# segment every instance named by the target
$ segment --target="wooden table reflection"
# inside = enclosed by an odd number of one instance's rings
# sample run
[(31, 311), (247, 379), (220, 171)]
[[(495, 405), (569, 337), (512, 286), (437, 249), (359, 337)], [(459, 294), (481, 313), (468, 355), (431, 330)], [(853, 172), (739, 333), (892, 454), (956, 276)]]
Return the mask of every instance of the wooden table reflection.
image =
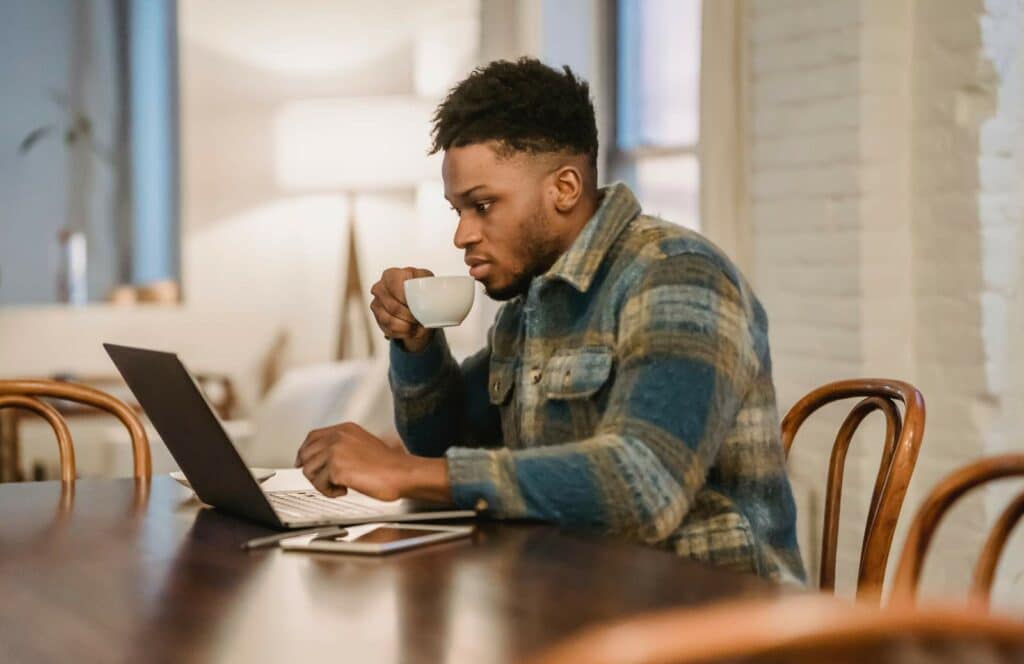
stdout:
[(268, 551), (242, 552), (239, 544), (268, 530), (200, 507), (188, 492), (162, 476), (148, 486), (129, 480), (81, 480), (71, 489), (54, 482), (0, 485), (0, 641), (5, 658), (14, 661), (241, 661), (279, 661), (311, 655), (349, 662), (513, 662), (586, 625), (656, 607), (706, 603), (720, 598), (778, 593), (778, 588), (759, 579), (726, 573), (647, 548), (568, 535), (549, 525), (481, 522), (472, 541), (454, 542), (381, 558)]

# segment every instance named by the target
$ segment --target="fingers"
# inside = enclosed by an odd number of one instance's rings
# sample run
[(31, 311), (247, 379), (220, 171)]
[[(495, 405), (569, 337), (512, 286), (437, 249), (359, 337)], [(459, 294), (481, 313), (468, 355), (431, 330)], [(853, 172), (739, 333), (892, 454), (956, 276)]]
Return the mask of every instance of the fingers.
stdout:
[(388, 339), (408, 339), (422, 333), (422, 329), (407, 305), (404, 290), (404, 282), (408, 279), (430, 271), (413, 268), (393, 268), (385, 271), (380, 280), (374, 284), (370, 291), (373, 296), (370, 307), (378, 326)]
[(303, 475), (312, 482), (321, 469), (326, 466), (330, 458), (330, 448), (324, 448), (304, 461), (301, 466)]
[(331, 482), (329, 464), (326, 464), (310, 478), (310, 481), (319, 492), (328, 497), (338, 497), (347, 494), (347, 488), (343, 486), (337, 485)]
[(342, 444), (345, 433), (362, 431), (361, 427), (352, 423), (344, 423), (311, 431), (299, 449), (296, 459), (296, 465), (302, 468), (303, 474), (318, 491), (329, 497), (338, 497), (347, 494), (347, 488), (341, 475), (341, 466), (331, 463), (333, 456), (338, 450), (337, 446)]
[(412, 275), (408, 278), (415, 278), (430, 277), (435, 276), (433, 272), (427, 269), (419, 268), (413, 268), (409, 267), (405, 269)]
[(387, 283), (389, 292), (397, 299), (401, 302), (402, 306), (407, 310), (408, 302), (405, 291), (405, 282), (411, 279), (434, 276), (430, 270), (418, 268), (405, 267), (395, 275), (392, 275), (391, 282)]
[(307, 478), (314, 487), (315, 488), (322, 493), (325, 493), (329, 485), (329, 472), (326, 465), (313, 473), (308, 474)]
[(417, 335), (422, 328), (417, 322), (409, 322), (401, 318), (394, 316), (390, 313), (375, 299), (370, 306), (379, 327), (386, 336), (390, 338), (404, 339)]
[(349, 422), (342, 423), (316, 429), (310, 431), (297, 451), (294, 467), (300, 467), (304, 465), (305, 461), (340, 439), (346, 432), (359, 425)]
[(333, 498), (343, 496), (347, 494), (347, 487), (332, 480), (332, 471), (329, 463), (327, 463), (312, 475), (312, 477), (308, 477), (311, 483), (319, 492), (328, 497)]
[(330, 444), (331, 438), (327, 430), (314, 430), (309, 433), (306, 438), (297, 451), (294, 467), (302, 467), (307, 459), (314, 455)]
[(378, 304), (381, 309), (395, 318), (411, 323), (416, 323), (416, 319), (407, 306), (404, 296), (404, 288), (398, 294), (391, 290), (383, 281), (379, 281), (371, 288), (370, 292), (374, 297), (372, 301)]
[(318, 453), (322, 449), (340, 440), (345, 434), (354, 430), (363, 430), (357, 424), (350, 422), (344, 422), (312, 430), (307, 435), (297, 452), (295, 463), (295, 467), (303, 466), (305, 460)]
[(408, 303), (406, 298), (404, 285), (407, 280), (411, 279), (434, 276), (432, 271), (422, 268), (406, 267), (404, 268), (392, 268), (385, 271), (382, 275), (380, 282), (386, 294), (395, 299), (401, 306), (406, 307)]
[(404, 282), (410, 279), (423, 277), (434, 276), (431, 271), (423, 268), (405, 267), (403, 268), (392, 268), (385, 271), (382, 276), (381, 281), (390, 295), (399, 301), (402, 305), (406, 305), (407, 301), (405, 295)]

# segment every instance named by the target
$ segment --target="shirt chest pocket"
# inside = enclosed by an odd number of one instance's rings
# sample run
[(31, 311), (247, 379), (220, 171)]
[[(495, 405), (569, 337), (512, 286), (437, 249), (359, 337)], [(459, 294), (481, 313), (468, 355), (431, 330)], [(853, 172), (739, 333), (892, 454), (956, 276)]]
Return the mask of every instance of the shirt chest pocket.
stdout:
[(521, 447), (518, 422), (518, 414), (513, 402), (513, 392), (519, 364), (516, 358), (500, 358), (492, 356), (489, 367), (489, 373), (488, 396), (491, 404), (499, 409), (503, 444), (508, 447), (514, 449)]
[(602, 389), (611, 383), (613, 371), (613, 354), (610, 348), (601, 346), (591, 346), (582, 348), (559, 350), (552, 355), (545, 366), (542, 385), (546, 414), (553, 430), (557, 431), (560, 438), (569, 437), (577, 439), (592, 435), (606, 407), (608, 390)]

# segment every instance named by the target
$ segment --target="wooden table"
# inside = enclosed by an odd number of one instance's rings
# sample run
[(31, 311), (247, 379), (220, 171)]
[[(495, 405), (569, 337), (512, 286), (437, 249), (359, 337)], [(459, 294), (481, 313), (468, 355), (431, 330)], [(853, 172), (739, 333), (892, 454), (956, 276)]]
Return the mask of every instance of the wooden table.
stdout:
[[(656, 607), (701, 604), (728, 597), (777, 594), (779, 588), (756, 578), (730, 574), (645, 547), (568, 535), (548, 525), (482, 521), (474, 538), (380, 558), (284, 552), (278, 549), (242, 552), (239, 544), (268, 530), (199, 506), (190, 493), (166, 477), (155, 477), (148, 490), (131, 480), (81, 480), (68, 492), (57, 481), (0, 485), (0, 658), (4, 661), (216, 661), (459, 662), (476, 663), (516, 661), (586, 625)], [(294, 470), (272, 480), (280, 488), (295, 486)]]

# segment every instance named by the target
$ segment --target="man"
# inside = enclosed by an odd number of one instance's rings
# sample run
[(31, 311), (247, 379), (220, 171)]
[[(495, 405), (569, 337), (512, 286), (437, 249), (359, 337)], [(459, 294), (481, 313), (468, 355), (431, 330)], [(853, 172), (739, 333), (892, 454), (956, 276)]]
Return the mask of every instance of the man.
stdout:
[(494, 299), (505, 301), (490, 331), (487, 347), (458, 365), (451, 356), (442, 331), (420, 327), (405, 302), (403, 281), (431, 273), (417, 268), (388, 269), (373, 287), (372, 312), (391, 345), (391, 379), (398, 428), (407, 450), (392, 448), (351, 422), (312, 432), (299, 450), (297, 463), (317, 488), (332, 497), (351, 488), (381, 499), (408, 497), (449, 502), (500, 518), (534, 518), (635, 539), (699, 560), (780, 580), (803, 580), (803, 571), (795, 538), (795, 510), (780, 443), (764, 311), (735, 267), (718, 249), (696, 233), (644, 214), (626, 185), (597, 188), (597, 131), (587, 83), (526, 57), (516, 62), (499, 61), (477, 70), (451, 91), (434, 115), (434, 151), (442, 151), (445, 195), (459, 218), (453, 243), (464, 252), (470, 273)]

